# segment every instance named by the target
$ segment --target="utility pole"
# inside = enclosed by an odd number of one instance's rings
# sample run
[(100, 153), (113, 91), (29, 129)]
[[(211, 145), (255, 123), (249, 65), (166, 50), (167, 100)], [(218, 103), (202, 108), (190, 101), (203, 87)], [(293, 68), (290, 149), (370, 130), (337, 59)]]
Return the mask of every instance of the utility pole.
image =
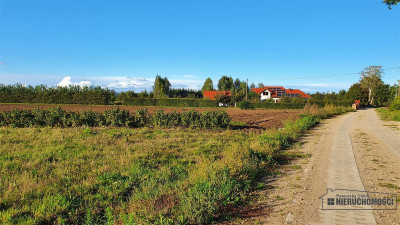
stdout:
[[(246, 101), (248, 101), (248, 78), (246, 81)], [(399, 79), (399, 81), (400, 81), (400, 80)]]
[(400, 97), (400, 79), (397, 81), (399, 82), (398, 91), (398, 97)]

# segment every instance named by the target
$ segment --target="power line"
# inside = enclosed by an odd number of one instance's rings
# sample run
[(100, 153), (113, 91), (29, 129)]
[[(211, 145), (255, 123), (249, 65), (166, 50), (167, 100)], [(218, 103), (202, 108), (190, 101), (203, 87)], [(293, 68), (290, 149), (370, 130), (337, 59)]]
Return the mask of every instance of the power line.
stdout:
[[(332, 77), (341, 76), (358, 75), (361, 73), (359, 72), (357, 73), (340, 74), (332, 75), (316, 76), (308, 77), (304, 77), (290, 78), (274, 79), (267, 79), (270, 80), (297, 80), (306, 79), (321, 78)], [(383, 70), (389, 70), (400, 69), (400, 67), (392, 67), (394, 68), (390, 68), (382, 69)]]

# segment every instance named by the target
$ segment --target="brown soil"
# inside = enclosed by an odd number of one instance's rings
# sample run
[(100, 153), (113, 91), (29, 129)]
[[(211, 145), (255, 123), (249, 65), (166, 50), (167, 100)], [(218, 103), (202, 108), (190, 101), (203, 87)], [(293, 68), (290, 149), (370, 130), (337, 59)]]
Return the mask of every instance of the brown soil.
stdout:
[[(286, 120), (294, 120), (299, 117), (300, 111), (298, 110), (278, 110), (266, 109), (244, 110), (236, 108), (198, 108), (166, 107), (156, 107), (134, 106), (117, 106), (120, 108), (134, 112), (142, 108), (147, 108), (150, 113), (154, 113), (156, 111), (161, 109), (167, 112), (181, 112), (184, 110), (189, 110), (193, 109), (199, 112), (214, 110), (225, 110), (231, 117), (233, 121), (247, 123), (246, 130), (260, 132), (265, 129), (278, 128), (283, 126)], [(15, 108), (20, 109), (33, 109), (37, 106), (44, 109), (54, 107), (60, 107), (64, 110), (78, 112), (76, 111), (88, 110), (90, 109), (96, 112), (101, 112), (117, 107), (115, 106), (82, 105), (66, 105), (24, 104), (0, 104), (0, 111), (8, 111)]]

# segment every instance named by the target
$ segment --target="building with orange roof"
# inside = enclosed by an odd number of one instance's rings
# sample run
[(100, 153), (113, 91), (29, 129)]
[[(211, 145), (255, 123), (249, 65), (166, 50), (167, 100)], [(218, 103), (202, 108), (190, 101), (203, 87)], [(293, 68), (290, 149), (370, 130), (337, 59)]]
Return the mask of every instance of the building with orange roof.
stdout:
[(292, 98), (293, 97), (310, 98), (310, 96), (302, 91), (298, 89), (287, 89), (281, 86), (266, 86), (262, 88), (256, 88), (250, 89), (254, 92), (260, 95), (260, 101), (263, 101), (269, 99), (273, 99), (276, 103), (280, 98), (284, 97), (288, 97)]
[(211, 100), (216, 100), (215, 96), (219, 94), (229, 96), (231, 96), (231, 92), (229, 91), (204, 91), (203, 96), (205, 98), (207, 98)]

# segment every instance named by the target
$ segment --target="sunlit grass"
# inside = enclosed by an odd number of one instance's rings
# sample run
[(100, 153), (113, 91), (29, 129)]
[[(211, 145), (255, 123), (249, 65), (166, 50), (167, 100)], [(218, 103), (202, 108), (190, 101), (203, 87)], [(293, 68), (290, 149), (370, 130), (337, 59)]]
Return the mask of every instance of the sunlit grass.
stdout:
[(400, 110), (395, 111), (391, 111), (387, 108), (379, 108), (375, 110), (379, 113), (380, 117), (384, 120), (400, 121)]
[[(183, 128), (162, 129), (158, 128), (69, 128), (0, 128), (0, 223), (11, 224), (182, 224), (210, 223), (220, 216), (228, 214), (233, 206), (244, 203), (252, 190), (260, 188), (259, 178), (267, 174), (278, 173), (277, 166), (287, 159), (288, 155), (280, 154), (282, 150), (290, 148), (304, 133), (308, 129), (318, 123), (319, 118), (315, 116), (303, 115), (294, 122), (287, 122), (283, 129), (268, 130), (260, 134), (242, 132), (238, 130), (220, 129), (206, 130)], [(343, 112), (329, 109), (323, 109), (324, 116)]]

